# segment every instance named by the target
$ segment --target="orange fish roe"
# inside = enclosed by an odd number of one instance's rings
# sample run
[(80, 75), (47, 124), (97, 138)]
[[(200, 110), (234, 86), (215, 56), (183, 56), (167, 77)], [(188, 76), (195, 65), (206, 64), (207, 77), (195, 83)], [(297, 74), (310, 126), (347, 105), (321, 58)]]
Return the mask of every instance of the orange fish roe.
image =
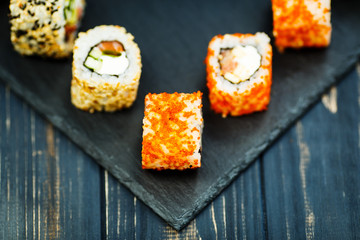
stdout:
[(142, 161), (142, 169), (154, 169), (158, 170), (169, 169), (173, 169), (182, 170), (190, 168), (199, 168), (201, 165), (201, 137), (203, 125), (202, 110), (202, 100), (201, 102), (202, 93), (199, 91), (191, 94), (181, 93), (175, 93), (171, 94), (167, 93), (153, 94), (149, 93), (145, 98), (145, 107), (143, 123)]
[[(272, 81), (272, 48), (270, 44), (270, 40), (266, 34), (262, 33), (257, 33), (256, 35), (248, 34), (236, 34), (217, 35), (210, 41), (207, 56), (205, 61), (207, 73), (207, 86), (209, 90), (209, 96), (211, 107), (216, 113), (220, 113), (224, 117), (230, 114), (232, 116), (238, 116), (258, 111), (266, 110), (270, 100), (270, 93)], [(261, 56), (261, 66), (247, 81), (234, 84), (223, 78), (221, 74), (221, 67), (218, 58), (221, 49), (228, 49), (236, 46), (237, 45), (251, 45), (257, 48), (259, 53)]]
[(295, 0), (291, 1), (283, 0), (272, 0), (273, 18), (273, 33), (276, 39), (275, 42), (280, 51), (288, 47), (294, 48), (309, 47), (325, 47), (330, 44), (331, 34), (330, 11), (330, 0)]

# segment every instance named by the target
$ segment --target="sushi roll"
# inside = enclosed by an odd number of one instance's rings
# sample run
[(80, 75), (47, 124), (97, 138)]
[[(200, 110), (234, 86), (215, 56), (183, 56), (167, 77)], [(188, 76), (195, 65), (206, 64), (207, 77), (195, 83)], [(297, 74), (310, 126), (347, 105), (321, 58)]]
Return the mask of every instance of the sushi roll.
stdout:
[(142, 66), (141, 61), (140, 51), (137, 44), (133, 41), (134, 37), (129, 33), (127, 33), (125, 28), (118, 26), (108, 26), (102, 25), (83, 33), (79, 33), (79, 37), (75, 42), (73, 60), (73, 78), (71, 84), (71, 99), (73, 104), (78, 108), (92, 113), (94, 110), (103, 111), (101, 110), (112, 112), (124, 108), (130, 107), (136, 98)]
[(10, 19), (11, 41), (16, 51), (23, 55), (38, 55), (44, 57), (61, 58), (70, 56), (72, 51), (75, 37), (81, 19), (83, 15), (85, 4), (85, 0), (11, 0), (9, 5), (10, 11)]
[(162, 170), (166, 169), (179, 170), (198, 168), (201, 166), (201, 139), (203, 126), (202, 109), (202, 93), (199, 91), (191, 94), (181, 93), (172, 93), (148, 94), (145, 98), (145, 110), (143, 122), (142, 162), (142, 169), (151, 169)]
[(319, 1), (312, 0), (308, 1), (302, 0), (287, 1), (281, 0), (272, 0), (273, 20), (273, 32), (275, 39), (275, 43), (279, 50), (282, 51), (286, 48), (318, 47), (325, 47), (330, 44), (331, 36), (331, 31), (332, 29), (330, 20), (331, 16), (330, 11), (330, 0), (317, 0)]
[(230, 114), (232, 116), (238, 116), (251, 113), (257, 111), (266, 110), (270, 100), (270, 92), (272, 81), (272, 48), (270, 44), (270, 39), (265, 33), (245, 34), (236, 33), (232, 34), (218, 35), (212, 38), (208, 47), (208, 53), (205, 61), (207, 73), (207, 86), (209, 90), (209, 96), (211, 107), (215, 112), (220, 114), (224, 117)]

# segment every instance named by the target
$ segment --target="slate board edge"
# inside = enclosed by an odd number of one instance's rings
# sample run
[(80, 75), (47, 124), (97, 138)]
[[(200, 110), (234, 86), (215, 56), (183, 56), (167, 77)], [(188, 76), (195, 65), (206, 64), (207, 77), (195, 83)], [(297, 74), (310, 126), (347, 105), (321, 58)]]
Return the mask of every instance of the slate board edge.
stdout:
[[(179, 231), (185, 227), (188, 223), (234, 180), (242, 170), (246, 169), (256, 158), (288, 128), (299, 118), (320, 98), (321, 94), (329, 88), (335, 83), (340, 81), (342, 77), (348, 73), (355, 65), (360, 54), (360, 48), (358, 51), (351, 55), (349, 61), (345, 62), (333, 72), (338, 73), (331, 79), (321, 91), (315, 92), (306, 99), (296, 105), (287, 121), (282, 122), (273, 130), (268, 138), (258, 145), (248, 150), (246, 154), (244, 163), (229, 170), (225, 176), (218, 179), (209, 189), (204, 196), (208, 196), (199, 199), (195, 205), (193, 210), (184, 212), (181, 216), (172, 216), (171, 210), (163, 208), (158, 204), (154, 207), (149, 207), (175, 229)], [(44, 104), (31, 92), (19, 85), (13, 76), (0, 66), (0, 79), (5, 83), (9, 84), (10, 88), (21, 98), (23, 99), (42, 116), (47, 119), (55, 126), (59, 129), (73, 142), (85, 152), (95, 159), (97, 163), (106, 169), (114, 176), (147, 206), (147, 201), (155, 202), (153, 196), (142, 188), (138, 191), (132, 189), (127, 179), (130, 179), (126, 172), (119, 169), (120, 174), (112, 173), (111, 166), (106, 163), (109, 156), (93, 145), (89, 145), (89, 141), (84, 138), (75, 130), (64, 121), (56, 116), (47, 113), (49, 108)], [(83, 147), (87, 145), (88, 149)], [(95, 149), (93, 151), (89, 149)]]
[[(205, 196), (210, 196), (209, 199), (205, 198), (206, 199), (201, 198), (196, 206), (194, 211), (186, 211), (179, 220), (181, 223), (181, 218), (189, 220), (179, 224), (169, 224), (179, 231), (185, 227), (200, 212), (234, 181), (236, 177), (258, 158), (262, 152), (268, 148), (298, 120), (309, 110), (313, 107), (320, 98), (322, 94), (326, 92), (331, 86), (340, 82), (348, 74), (349, 74), (356, 64), (360, 55), (360, 47), (357, 52), (349, 57), (351, 59), (348, 63), (344, 63), (334, 71), (338, 72), (326, 85), (322, 90), (311, 95), (301, 104), (298, 103), (294, 108), (295, 110), (291, 114), (287, 121), (283, 121), (275, 128), (271, 131), (269, 138), (265, 140), (256, 146), (248, 150), (246, 154), (245, 161), (240, 165), (229, 170), (225, 177), (219, 178), (217, 182), (209, 188), (211, 190), (206, 192)], [(200, 204), (204, 202), (204, 206)], [(225, 178), (229, 180), (224, 181)]]

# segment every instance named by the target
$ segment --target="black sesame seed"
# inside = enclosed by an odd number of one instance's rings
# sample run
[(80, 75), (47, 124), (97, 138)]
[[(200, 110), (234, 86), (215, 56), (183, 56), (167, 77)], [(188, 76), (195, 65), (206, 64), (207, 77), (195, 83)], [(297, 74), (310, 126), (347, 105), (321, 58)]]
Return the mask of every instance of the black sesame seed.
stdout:
[(36, 13), (32, 13), (29, 9), (28, 11), (29, 15), (31, 15), (33, 17), (35, 14)]
[(36, 20), (34, 23), (34, 25), (32, 29), (33, 30), (35, 30), (39, 28), (39, 23), (38, 25), (39, 20)]
[(62, 26), (55, 26), (55, 27), (51, 29), (54, 31), (59, 30), (61, 27)]
[(20, 17), (20, 13), (19, 15), (14, 15), (16, 16), (10, 15), (9, 14), (9, 18), (10, 20), (15, 19)]
[(38, 5), (44, 5), (47, 4), (43, 1), (35, 1), (35, 4)]
[(18, 38), (22, 36), (27, 34), (27, 31), (23, 30), (17, 30), (15, 33), (16, 37)]
[(51, 11), (51, 15), (52, 14), (58, 11), (58, 9), (54, 9)]

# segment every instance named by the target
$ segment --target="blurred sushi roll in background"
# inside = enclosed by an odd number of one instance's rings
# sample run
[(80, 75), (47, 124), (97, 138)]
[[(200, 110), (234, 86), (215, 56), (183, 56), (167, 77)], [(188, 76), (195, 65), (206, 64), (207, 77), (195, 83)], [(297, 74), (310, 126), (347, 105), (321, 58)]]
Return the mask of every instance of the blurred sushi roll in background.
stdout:
[(23, 55), (37, 55), (45, 57), (61, 58), (70, 56), (73, 48), (74, 41), (80, 21), (84, 12), (85, 0), (10, 0), (10, 9), (11, 41), (16, 51)]
[(211, 107), (216, 113), (220, 113), (224, 117), (230, 114), (232, 116), (238, 116), (251, 113), (257, 111), (266, 110), (270, 100), (270, 93), (272, 81), (272, 48), (270, 44), (270, 39), (265, 33), (247, 34), (232, 34), (218, 35), (212, 38), (208, 47), (208, 53), (206, 58), (207, 82), (207, 86), (209, 90), (209, 96)]
[(118, 26), (108, 26), (102, 25), (83, 33), (79, 33), (79, 37), (75, 42), (73, 60), (73, 78), (71, 84), (71, 99), (73, 104), (78, 108), (89, 112), (100, 111), (115, 111), (124, 108), (130, 107), (136, 99), (142, 65), (140, 51), (137, 44), (133, 40), (134, 38), (132, 34), (126, 32), (125, 28)]
[(166, 169), (181, 170), (201, 167), (201, 141), (203, 125), (202, 110), (202, 93), (199, 91), (191, 94), (185, 93), (172, 93), (148, 94), (145, 98), (145, 109), (143, 123), (142, 161), (142, 169), (151, 169), (162, 170)]
[(273, 32), (275, 39), (275, 43), (279, 50), (282, 51), (286, 48), (317, 47), (325, 47), (330, 44), (331, 36), (331, 31), (332, 29), (330, 20), (331, 16), (330, 9), (330, 0), (295, 0), (291, 1), (283, 0), (272, 0), (273, 20)]

